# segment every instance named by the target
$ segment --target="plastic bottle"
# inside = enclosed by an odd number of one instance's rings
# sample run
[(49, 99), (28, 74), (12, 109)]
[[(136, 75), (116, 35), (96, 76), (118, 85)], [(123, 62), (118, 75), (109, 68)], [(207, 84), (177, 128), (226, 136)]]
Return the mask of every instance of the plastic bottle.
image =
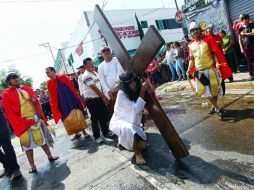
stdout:
[(208, 102), (204, 102), (206, 103), (202, 103), (202, 107), (205, 108), (209, 107), (208, 106)]

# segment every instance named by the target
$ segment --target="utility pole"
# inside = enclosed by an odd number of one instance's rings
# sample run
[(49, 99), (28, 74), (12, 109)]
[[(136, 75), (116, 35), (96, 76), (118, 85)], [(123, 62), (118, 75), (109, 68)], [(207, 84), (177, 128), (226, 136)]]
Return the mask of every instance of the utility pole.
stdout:
[(55, 66), (55, 59), (50, 45), (49, 42), (47, 42), (39, 44), (40, 48), (41, 46), (46, 48), (51, 54), (54, 64)]

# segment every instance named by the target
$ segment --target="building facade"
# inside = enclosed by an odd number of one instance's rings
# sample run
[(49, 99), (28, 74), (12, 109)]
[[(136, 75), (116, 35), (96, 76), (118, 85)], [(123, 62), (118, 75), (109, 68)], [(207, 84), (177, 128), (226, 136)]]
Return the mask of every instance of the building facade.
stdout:
[[(158, 8), (156, 9), (141, 9), (119, 10), (105, 10), (104, 13), (129, 53), (133, 54), (140, 44), (140, 40), (137, 23), (135, 18), (135, 14), (137, 15), (138, 19), (142, 26), (144, 34), (147, 31), (149, 26), (152, 25), (156, 26), (158, 30), (166, 42), (178, 41), (183, 39), (183, 35), (181, 27), (175, 20), (176, 9), (172, 8)], [(100, 51), (99, 51), (102, 46), (107, 44), (93, 17), (93, 11), (85, 11), (82, 15), (78, 22), (76, 27), (73, 32), (69, 41), (65, 45), (62, 49), (62, 60), (65, 56), (65, 61), (59, 61), (54, 65), (58, 73), (65, 73), (69, 74), (75, 72), (77, 67), (81, 65), (84, 58), (89, 57), (95, 60), (96, 64), (99, 64), (98, 58), (100, 57)], [(66, 66), (60, 66), (60, 64), (64, 64), (64, 62)]]
[(186, 21), (188, 25), (193, 19), (200, 22), (204, 30), (208, 26), (206, 25), (212, 24), (215, 26), (214, 30), (217, 34), (220, 30), (224, 30), (229, 33), (233, 35), (232, 26), (234, 22), (239, 20), (239, 16), (241, 13), (245, 13), (249, 14), (251, 19), (254, 19), (254, 0), (188, 0), (185, 5), (182, 6), (182, 10), (185, 15)]

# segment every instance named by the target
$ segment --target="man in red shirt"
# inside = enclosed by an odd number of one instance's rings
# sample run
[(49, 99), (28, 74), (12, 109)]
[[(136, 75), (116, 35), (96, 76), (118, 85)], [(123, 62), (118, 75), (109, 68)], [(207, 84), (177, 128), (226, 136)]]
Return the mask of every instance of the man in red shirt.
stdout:
[(206, 34), (213, 37), (218, 45), (220, 46), (218, 47), (221, 47), (222, 50), (223, 41), (222, 37), (218, 34), (214, 34), (213, 30), (214, 28), (213, 24), (211, 24), (207, 27), (206, 32)]
[(148, 69), (151, 79), (152, 83), (153, 83), (154, 87), (157, 87), (159, 83), (159, 81), (157, 69), (157, 61), (156, 59), (158, 58), (156, 58), (149, 64)]

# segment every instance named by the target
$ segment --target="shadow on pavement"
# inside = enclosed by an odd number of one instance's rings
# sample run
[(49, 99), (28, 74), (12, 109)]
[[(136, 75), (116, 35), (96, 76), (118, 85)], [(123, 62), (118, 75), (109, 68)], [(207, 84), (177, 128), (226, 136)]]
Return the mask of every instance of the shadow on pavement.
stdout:
[(225, 169), (219, 168), (221, 167), (216, 166), (216, 163), (209, 163), (205, 161), (202, 158), (192, 155), (186, 158), (185, 158), (180, 161), (176, 161), (175, 164), (175, 172), (184, 174), (185, 177), (186, 175), (188, 179), (194, 182), (196, 182), (200, 184), (216, 184), (223, 178), (230, 178), (247, 184), (252, 185), (254, 184), (254, 178), (246, 177), (245, 175), (239, 174), (236, 173), (228, 170), (229, 168)]
[(90, 138), (85, 140), (81, 139), (76, 139), (78, 140), (73, 141), (73, 147), (72, 145), (71, 149), (82, 150), (88, 150), (86, 151), (90, 154), (97, 152), (99, 149), (98, 147), (101, 145), (96, 144), (91, 137)]
[(9, 182), (10, 184), (10, 189), (13, 190), (17, 190), (19, 189), (26, 190), (28, 189), (27, 185), (27, 181), (23, 176), (11, 182)]
[(243, 110), (225, 110), (226, 114), (226, 115), (222, 120), (222, 121), (229, 122), (237, 123), (237, 122), (247, 119), (253, 119), (254, 117), (254, 109), (245, 109)]
[(61, 163), (60, 165), (54, 164), (50, 164), (50, 166), (46, 168), (44, 168), (44, 171), (41, 171), (32, 175), (31, 189), (34, 190), (43, 189), (41, 190), (50, 189), (64, 189), (65, 187), (66, 186), (62, 183), (61, 182), (69, 176), (71, 172), (69, 168), (66, 163)]
[(70, 148), (72, 149), (83, 150), (87, 150), (87, 153), (92, 154), (98, 151), (99, 150), (99, 146), (105, 145), (110, 146), (116, 147), (117, 141), (117, 136), (112, 136), (114, 137), (106, 138), (107, 139), (103, 142), (104, 143), (98, 144), (95, 142), (94, 142), (93, 138), (90, 137), (90, 138), (86, 140), (78, 139), (74, 141), (73, 140), (73, 145), (75, 145)]
[[(223, 160), (224, 162), (228, 162), (228, 166), (226, 166), (220, 162), (214, 161), (213, 163), (209, 163), (205, 161), (200, 157), (193, 155), (187, 157), (180, 160), (176, 160), (171, 153), (169, 149), (163, 140), (161, 135), (155, 133), (147, 134), (149, 141), (150, 145), (147, 150), (144, 154), (144, 157), (147, 161), (147, 166), (134, 166), (138, 169), (144, 170), (144, 171), (155, 174), (156, 178), (160, 181), (166, 183), (173, 183), (177, 185), (185, 184), (185, 180), (192, 181), (197, 184), (210, 185), (218, 185), (218, 184), (222, 187), (227, 187), (227, 180), (221, 180), (224, 178), (234, 180), (232, 183), (236, 183), (240, 182), (252, 185), (254, 184), (254, 178), (247, 177), (244, 171), (242, 171), (242, 174), (238, 174), (241, 170), (240, 171), (233, 167), (227, 167), (233, 164), (228, 160)], [(184, 144), (185, 144), (187, 149), (190, 149), (190, 141), (183, 139)]]

